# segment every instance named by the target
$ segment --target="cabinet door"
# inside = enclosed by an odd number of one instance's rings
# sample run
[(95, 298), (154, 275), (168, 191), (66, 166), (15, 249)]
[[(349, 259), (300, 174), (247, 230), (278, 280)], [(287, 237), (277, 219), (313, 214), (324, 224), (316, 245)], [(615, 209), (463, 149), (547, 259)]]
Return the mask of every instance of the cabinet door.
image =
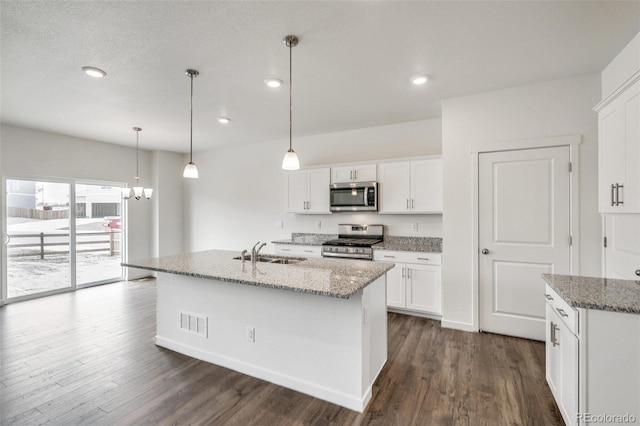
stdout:
[(405, 288), (404, 275), (406, 272), (406, 265), (397, 263), (394, 268), (387, 272), (387, 306), (392, 307), (405, 308)]
[(406, 274), (407, 309), (437, 314), (441, 314), (441, 268), (437, 266), (419, 265), (408, 264)]
[(560, 351), (560, 365), (561, 393), (559, 405), (567, 426), (575, 424), (578, 410), (578, 346), (578, 340), (563, 322), (559, 324), (560, 329), (558, 332), (559, 347), (555, 347)]
[(625, 170), (626, 174), (621, 196), (623, 203), (623, 211), (627, 213), (640, 213), (640, 83), (637, 83), (626, 91), (623, 102), (625, 115)]
[(312, 169), (307, 171), (308, 175), (307, 198), (307, 206), (306, 213), (315, 213), (330, 214), (330, 196), (329, 192), (330, 180), (330, 168), (323, 168), (321, 169)]
[(607, 240), (607, 244), (604, 253), (605, 277), (615, 279), (636, 280), (640, 279), (636, 274), (636, 271), (640, 271), (640, 215), (630, 214), (623, 215), (604, 215), (605, 227), (605, 235)]
[(601, 111), (598, 116), (599, 124), (599, 203), (600, 213), (613, 212), (621, 212), (620, 206), (615, 206), (616, 196), (616, 189), (611, 186), (618, 184), (624, 185), (625, 175), (625, 125), (624, 121), (625, 117), (622, 98), (618, 98)]
[(443, 180), (442, 159), (431, 159), (411, 162), (411, 209), (413, 213), (442, 213), (443, 197)]
[(376, 181), (377, 175), (377, 169), (376, 164), (370, 164), (368, 165), (358, 165), (354, 166), (353, 171), (353, 180), (357, 182), (371, 182)]
[(340, 167), (331, 167), (331, 183), (340, 183), (351, 182), (353, 179), (353, 175), (354, 171), (352, 166), (344, 166)]
[(381, 163), (379, 166), (379, 213), (409, 213), (410, 209), (409, 205), (410, 201), (410, 185), (411, 171), (410, 162), (398, 162), (396, 163)]
[(287, 202), (286, 211), (293, 213), (302, 213), (306, 212), (307, 190), (307, 171), (297, 171), (287, 173)]
[(558, 404), (560, 397), (560, 390), (561, 376), (560, 368), (561, 364), (560, 351), (557, 345), (558, 337), (558, 324), (560, 321), (553, 307), (548, 303), (546, 303), (546, 341), (545, 345), (546, 357), (546, 380)]

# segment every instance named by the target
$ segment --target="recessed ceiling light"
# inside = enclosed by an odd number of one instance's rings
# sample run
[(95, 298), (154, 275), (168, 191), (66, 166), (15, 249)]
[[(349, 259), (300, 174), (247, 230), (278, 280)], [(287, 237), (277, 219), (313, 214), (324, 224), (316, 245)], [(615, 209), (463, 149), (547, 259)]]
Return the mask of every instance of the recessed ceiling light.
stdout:
[(276, 88), (281, 86), (283, 82), (281, 79), (273, 78), (269, 78), (264, 80), (265, 84), (269, 86), (269, 87)]
[(412, 84), (417, 85), (422, 85), (428, 82), (428, 76), (426, 75), (414, 75), (411, 79)]
[(106, 72), (101, 69), (95, 67), (85, 66), (81, 68), (86, 74), (92, 77), (97, 78), (101, 78), (105, 76), (106, 76)]
[(224, 124), (228, 124), (231, 120), (230, 118), (226, 117), (218, 117), (217, 119), (219, 123)]

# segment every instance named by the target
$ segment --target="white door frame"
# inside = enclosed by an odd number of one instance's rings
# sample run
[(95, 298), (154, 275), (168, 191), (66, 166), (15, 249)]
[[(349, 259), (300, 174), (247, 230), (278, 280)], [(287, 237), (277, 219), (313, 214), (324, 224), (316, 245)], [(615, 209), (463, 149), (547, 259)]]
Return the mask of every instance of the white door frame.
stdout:
[(472, 297), (472, 331), (479, 331), (479, 257), (480, 253), (479, 236), (479, 154), (484, 153), (523, 150), (541, 148), (569, 146), (570, 151), (570, 161), (572, 165), (572, 172), (570, 176), (570, 233), (572, 237), (572, 244), (570, 248), (570, 274), (579, 275), (579, 248), (580, 244), (579, 223), (580, 190), (579, 185), (580, 168), (579, 161), (579, 147), (582, 141), (582, 135), (568, 135), (535, 139), (498, 142), (486, 142), (471, 144), (470, 149), (472, 164), (472, 185), (473, 189), (472, 212), (472, 285), (473, 292)]

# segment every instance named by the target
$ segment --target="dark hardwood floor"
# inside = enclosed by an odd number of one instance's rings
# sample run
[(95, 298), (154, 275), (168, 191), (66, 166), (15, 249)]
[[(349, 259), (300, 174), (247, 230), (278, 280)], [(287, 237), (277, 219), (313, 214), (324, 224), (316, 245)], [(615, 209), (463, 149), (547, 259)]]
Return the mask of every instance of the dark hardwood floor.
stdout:
[(375, 384), (373, 398), (365, 413), (361, 414), (233, 371), (187, 357), (155, 346), (153, 342), (155, 327), (155, 281), (149, 280), (112, 284), (0, 307), (0, 425), (132, 425), (183, 424), (206, 425), (556, 425), (564, 424), (544, 378), (544, 344), (500, 335), (469, 333), (441, 328), (437, 321), (390, 313), (388, 317), (389, 354), (387, 363)]

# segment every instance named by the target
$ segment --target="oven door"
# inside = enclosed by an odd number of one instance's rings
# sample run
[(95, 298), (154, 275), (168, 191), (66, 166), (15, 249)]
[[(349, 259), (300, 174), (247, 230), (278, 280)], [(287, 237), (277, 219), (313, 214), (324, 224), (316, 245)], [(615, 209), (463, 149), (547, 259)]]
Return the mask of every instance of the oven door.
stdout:
[(334, 212), (351, 211), (377, 211), (377, 182), (368, 182), (370, 183), (348, 184), (350, 183), (340, 184), (332, 184), (330, 187), (330, 210)]

